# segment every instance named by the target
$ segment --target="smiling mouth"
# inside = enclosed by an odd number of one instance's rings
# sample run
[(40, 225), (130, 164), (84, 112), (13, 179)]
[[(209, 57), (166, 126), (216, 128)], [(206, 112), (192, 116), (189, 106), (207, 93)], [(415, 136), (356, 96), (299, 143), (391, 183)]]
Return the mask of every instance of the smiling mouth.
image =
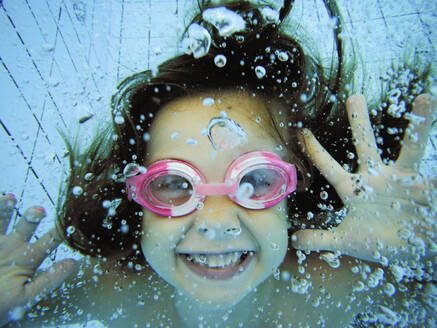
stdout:
[(195, 273), (208, 279), (213, 279), (222, 280), (229, 279), (238, 274), (243, 272), (254, 256), (254, 251), (235, 251), (231, 252), (217, 254), (203, 253), (192, 253), (186, 254), (182, 253), (178, 254), (189, 268)]

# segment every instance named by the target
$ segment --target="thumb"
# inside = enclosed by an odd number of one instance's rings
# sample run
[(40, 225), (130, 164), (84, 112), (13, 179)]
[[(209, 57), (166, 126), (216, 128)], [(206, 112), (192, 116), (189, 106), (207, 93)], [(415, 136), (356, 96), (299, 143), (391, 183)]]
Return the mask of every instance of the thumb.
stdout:
[(343, 251), (343, 239), (338, 237), (335, 231), (315, 229), (306, 229), (298, 231), (292, 235), (292, 245), (297, 249), (304, 250), (317, 251), (321, 250), (332, 251)]
[(66, 259), (52, 265), (52, 266), (38, 276), (32, 281), (25, 285), (25, 296), (29, 303), (32, 305), (36, 304), (43, 297), (62, 284), (63, 281), (75, 271), (79, 264), (74, 260), (70, 259)]

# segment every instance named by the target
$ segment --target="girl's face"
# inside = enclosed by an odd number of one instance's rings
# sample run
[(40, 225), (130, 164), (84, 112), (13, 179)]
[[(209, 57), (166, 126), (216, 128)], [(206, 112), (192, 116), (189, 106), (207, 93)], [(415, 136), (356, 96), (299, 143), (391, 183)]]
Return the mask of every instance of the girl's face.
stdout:
[[(179, 291), (207, 306), (223, 308), (234, 305), (273, 273), (283, 260), (287, 250), (288, 241), (285, 200), (272, 207), (261, 210), (252, 210), (244, 208), (231, 201), (227, 196), (208, 196), (205, 201), (203, 208), (184, 216), (168, 218), (144, 209), (142, 247), (147, 260), (156, 272)], [(202, 172), (208, 183), (223, 183), (225, 171), (233, 160), (245, 153), (257, 150), (275, 152), (281, 157), (285, 157), (285, 151), (280, 151), (278, 137), (273, 131), (264, 103), (259, 99), (242, 92), (226, 92), (219, 95), (205, 94), (181, 98), (166, 105), (155, 118), (150, 132), (151, 138), (147, 145), (149, 153), (145, 165), (164, 159), (178, 159), (192, 164)], [(245, 138), (228, 138), (226, 131), (221, 132), (219, 127), (214, 132), (218, 147), (215, 151), (204, 131), (212, 118), (223, 116), (223, 110), (227, 117), (238, 123), (247, 134)]]

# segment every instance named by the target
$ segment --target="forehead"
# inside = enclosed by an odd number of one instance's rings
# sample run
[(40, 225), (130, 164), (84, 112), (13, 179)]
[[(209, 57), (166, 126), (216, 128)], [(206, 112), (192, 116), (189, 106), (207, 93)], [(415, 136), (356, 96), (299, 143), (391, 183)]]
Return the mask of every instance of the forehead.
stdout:
[(212, 118), (225, 116), (234, 121), (247, 133), (247, 142), (231, 150), (219, 152), (237, 156), (241, 153), (256, 150), (267, 150), (272, 151), (279, 142), (271, 122), (265, 102), (260, 98), (252, 96), (244, 92), (230, 91), (219, 93), (211, 92), (180, 98), (165, 105), (155, 117), (150, 131), (151, 139), (148, 144), (148, 157), (145, 162), (148, 164), (157, 160), (167, 158), (176, 158), (189, 161), (195, 161), (198, 152), (213, 152), (214, 150), (206, 134), (207, 128)]

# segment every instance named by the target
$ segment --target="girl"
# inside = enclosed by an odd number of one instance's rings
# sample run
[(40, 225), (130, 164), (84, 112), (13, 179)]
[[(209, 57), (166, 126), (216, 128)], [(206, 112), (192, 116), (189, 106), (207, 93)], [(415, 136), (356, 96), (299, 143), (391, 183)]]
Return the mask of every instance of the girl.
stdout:
[[(111, 327), (131, 326), (210, 327), (322, 326), (333, 327), (364, 324), (409, 326), (436, 325), (431, 307), (436, 288), (431, 284), (435, 239), (435, 212), (432, 207), (432, 183), (419, 175), (418, 166), (431, 125), (433, 99), (425, 94), (418, 97), (398, 124), (407, 131), (400, 148), (399, 135), (386, 136), (382, 126), (391, 118), (383, 105), (372, 126), (363, 95), (347, 97), (351, 66), (345, 63), (341, 39), (337, 38), (337, 64), (327, 78), (317, 61), (305, 54), (297, 42), (280, 32), (279, 27), (291, 8), (290, 1), (277, 13), (270, 8), (238, 2), (203, 9), (186, 30), (184, 42), (188, 53), (164, 63), (155, 77), (147, 72), (136, 74), (123, 82), (113, 100), (113, 126), (99, 136), (84, 154), (70, 146), (71, 175), (60, 202), (58, 227), (33, 244), (26, 244), (45, 211), (41, 208), (28, 209), (12, 235), (1, 236), (1, 323), (22, 318), (25, 311), (30, 310), (25, 319), (14, 323), (20, 326), (68, 322), (71, 318)], [(89, 257), (78, 269), (70, 259), (57, 264), (46, 272), (35, 276), (33, 271), (41, 261), (63, 239)], [(3, 228), (14, 206), (14, 196), (10, 194), (3, 197)], [(40, 302), (41, 296), (59, 285), (76, 269), (75, 274), (53, 296)], [(334, 2), (326, 3), (329, 12), (340, 19), (335, 35), (341, 34), (341, 18)], [(402, 99), (412, 103), (407, 87)]]

